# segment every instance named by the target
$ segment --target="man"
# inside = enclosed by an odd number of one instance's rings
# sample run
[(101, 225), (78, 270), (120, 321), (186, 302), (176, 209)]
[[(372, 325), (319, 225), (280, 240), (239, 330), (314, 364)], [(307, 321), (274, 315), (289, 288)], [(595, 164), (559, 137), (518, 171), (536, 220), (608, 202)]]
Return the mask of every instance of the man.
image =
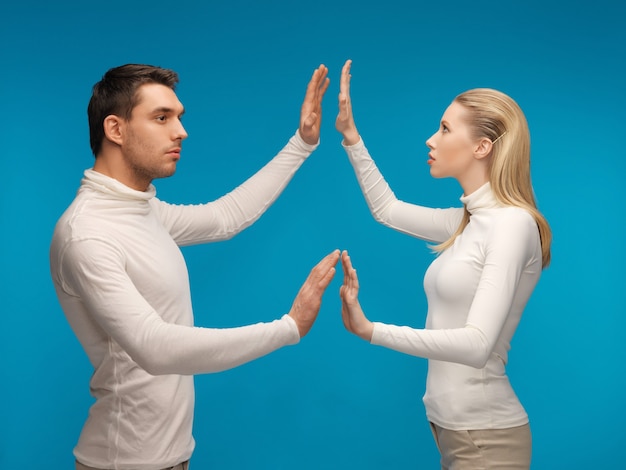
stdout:
[(328, 86), (327, 69), (322, 65), (313, 73), (302, 105), (299, 130), (275, 158), (238, 188), (214, 202), (193, 206), (171, 205), (157, 199), (152, 180), (173, 175), (180, 157), (182, 142), (187, 136), (180, 120), (184, 110), (174, 91), (179, 78), (174, 71), (151, 66), (131, 64), (109, 70), (94, 87), (88, 109), (91, 148), (96, 157), (93, 169), (86, 170), (76, 198), (56, 224), (50, 254), (51, 273), (59, 300), (66, 316), (95, 369), (89, 385), (95, 400), (74, 451), (77, 469), (186, 469), (194, 447), (192, 428), (194, 400), (193, 374), (214, 372), (238, 366), (286, 345), (294, 344), (310, 330), (319, 310), (322, 296), (333, 276), (339, 255), (338, 249), (328, 255), (313, 269), (298, 294), (289, 313), (272, 322), (227, 329), (194, 328), (187, 270), (179, 246), (228, 239), (252, 224), (271, 205), (319, 141), (322, 98)]

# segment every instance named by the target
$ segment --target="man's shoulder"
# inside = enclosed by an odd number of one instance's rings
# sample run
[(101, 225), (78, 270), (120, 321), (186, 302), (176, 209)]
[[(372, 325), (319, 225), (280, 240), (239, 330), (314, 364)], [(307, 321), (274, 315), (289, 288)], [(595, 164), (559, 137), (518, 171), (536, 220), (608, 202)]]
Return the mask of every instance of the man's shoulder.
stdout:
[(120, 231), (120, 221), (125, 218), (115, 214), (103, 201), (89, 197), (89, 194), (79, 193), (58, 219), (55, 226), (52, 238), (52, 245), (58, 248), (87, 240), (97, 240), (114, 243)]

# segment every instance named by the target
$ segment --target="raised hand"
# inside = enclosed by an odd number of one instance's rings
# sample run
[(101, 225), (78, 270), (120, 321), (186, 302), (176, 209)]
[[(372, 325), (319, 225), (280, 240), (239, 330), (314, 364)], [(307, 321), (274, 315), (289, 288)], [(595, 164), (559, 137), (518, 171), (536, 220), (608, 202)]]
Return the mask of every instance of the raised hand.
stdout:
[(309, 82), (301, 109), (299, 133), (303, 140), (307, 143), (313, 145), (319, 142), (322, 113), (322, 99), (329, 85), (328, 70), (326, 66), (320, 65), (314, 72)]
[(352, 60), (347, 60), (342, 69), (340, 82), (339, 105), (339, 111), (336, 120), (336, 128), (343, 136), (345, 145), (355, 145), (360, 139), (354, 120), (350, 96), (350, 84), (351, 76), (350, 72)]
[(345, 328), (350, 332), (369, 342), (371, 341), (373, 330), (373, 324), (366, 318), (358, 300), (359, 283), (356, 271), (353, 267), (347, 251), (343, 251), (341, 257), (344, 276), (343, 284), (340, 289), (340, 297), (342, 301), (342, 318)]
[(296, 296), (289, 314), (293, 318), (297, 325), (301, 337), (303, 337), (308, 333), (316, 319), (320, 308), (323, 294), (334, 276), (336, 271), (335, 266), (339, 260), (340, 250), (335, 250), (322, 259), (312, 270)]

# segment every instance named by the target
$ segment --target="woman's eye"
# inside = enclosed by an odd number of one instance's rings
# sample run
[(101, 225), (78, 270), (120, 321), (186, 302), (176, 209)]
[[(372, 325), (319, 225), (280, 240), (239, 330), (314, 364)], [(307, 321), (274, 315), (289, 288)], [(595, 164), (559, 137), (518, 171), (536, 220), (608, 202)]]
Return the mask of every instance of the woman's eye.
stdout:
[(444, 133), (446, 133), (450, 130), (446, 127), (448, 126), (442, 125), (442, 132)]

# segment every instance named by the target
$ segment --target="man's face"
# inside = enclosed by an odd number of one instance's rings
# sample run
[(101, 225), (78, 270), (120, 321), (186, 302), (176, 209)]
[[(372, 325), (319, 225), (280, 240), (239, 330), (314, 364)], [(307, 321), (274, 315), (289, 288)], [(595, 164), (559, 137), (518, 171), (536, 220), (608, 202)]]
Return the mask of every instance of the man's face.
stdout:
[(158, 84), (144, 84), (137, 91), (139, 100), (132, 112), (131, 117), (128, 121), (124, 121), (123, 140), (121, 145), (122, 155), (130, 177), (135, 182), (133, 186), (139, 188), (146, 188), (153, 179), (173, 176), (180, 157), (182, 141), (188, 136), (180, 120), (185, 109), (173, 90), (166, 86)]

